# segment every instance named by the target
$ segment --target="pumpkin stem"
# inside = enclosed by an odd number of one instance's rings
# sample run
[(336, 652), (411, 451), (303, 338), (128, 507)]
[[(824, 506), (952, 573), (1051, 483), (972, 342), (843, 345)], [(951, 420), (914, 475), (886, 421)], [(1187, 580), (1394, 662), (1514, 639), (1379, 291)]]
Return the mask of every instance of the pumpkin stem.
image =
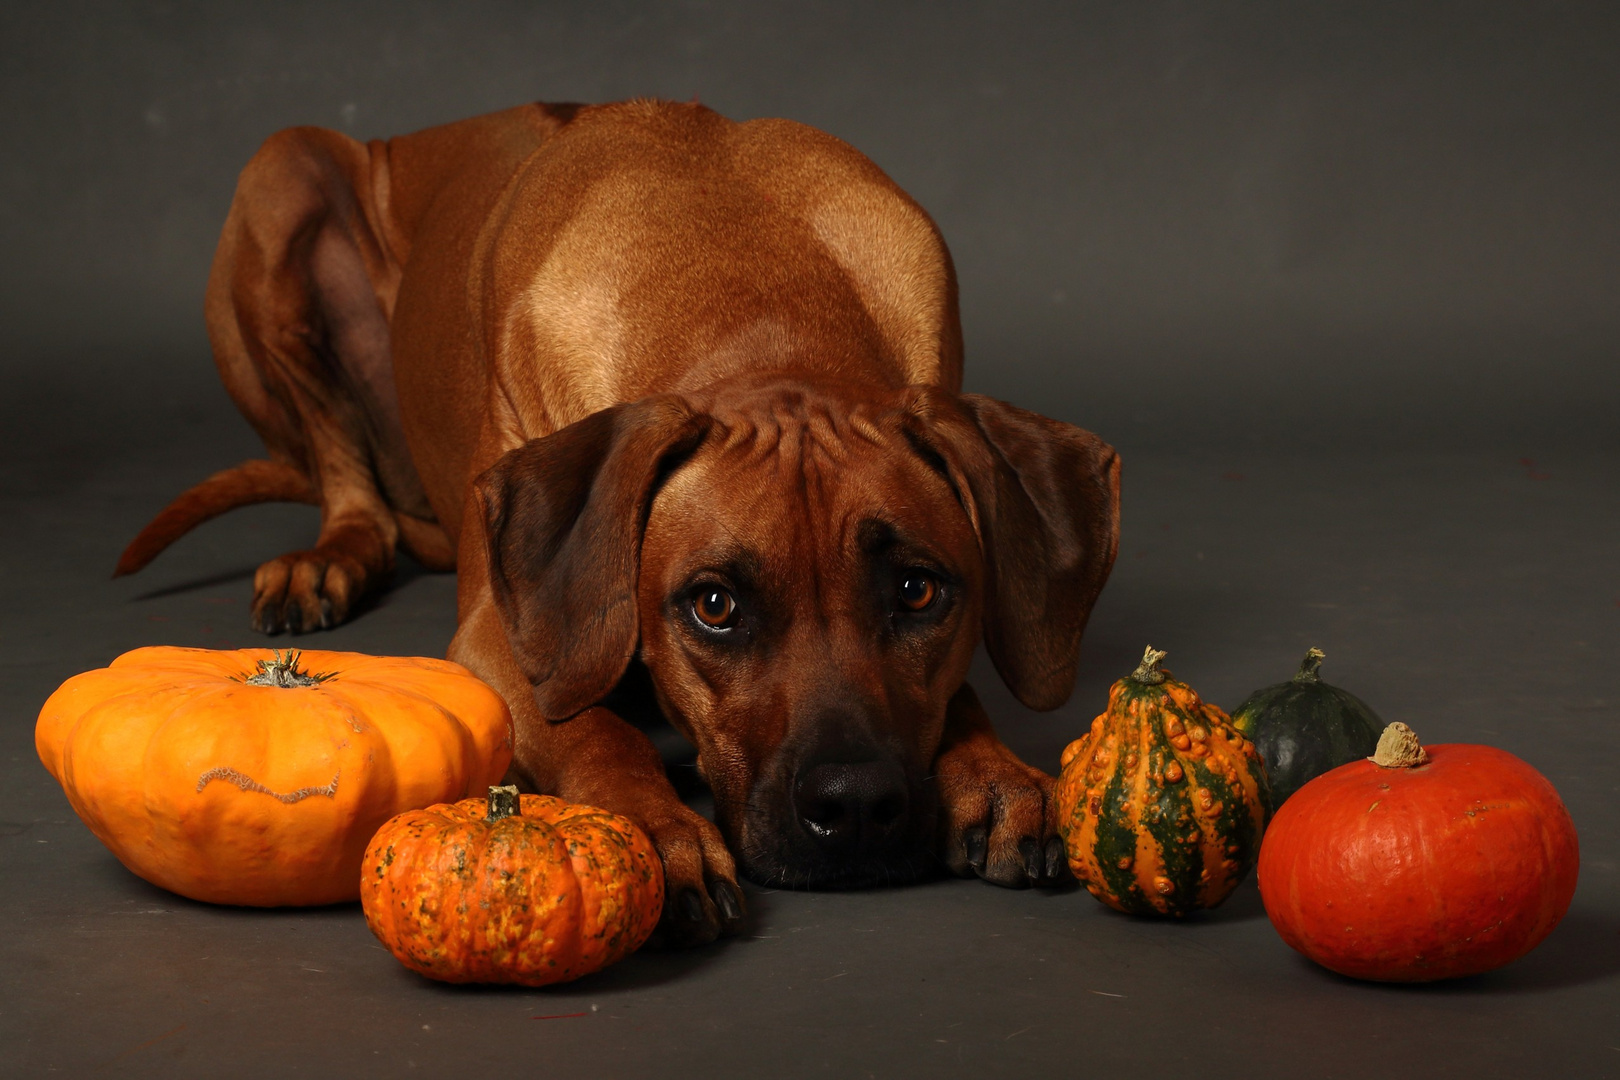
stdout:
[(488, 790), (488, 809), (486, 821), (492, 823), (508, 817), (520, 815), (519, 789), (514, 785), (504, 785), (502, 786), (490, 786)]
[(1395, 722), (1386, 727), (1379, 740), (1376, 751), (1369, 760), (1382, 767), (1405, 768), (1423, 765), (1429, 761), (1429, 756), (1420, 744), (1415, 732), (1405, 723)]
[(295, 650), (288, 650), (284, 657), (280, 650), (276, 650), (271, 660), (257, 660), (257, 672), (243, 677), (242, 681), (251, 685), (284, 688), (301, 688), (315, 686), (332, 678), (335, 673), (313, 673), (299, 669), (298, 665), (302, 654)]
[(1320, 681), (1318, 672), (1321, 663), (1326, 654), (1318, 648), (1312, 647), (1308, 651), (1292, 681), (1296, 682), (1315, 683)]
[(1158, 668), (1158, 664), (1167, 656), (1167, 652), (1155, 650), (1150, 644), (1146, 649), (1142, 660), (1130, 677), (1133, 681), (1146, 685), (1157, 685), (1165, 682), (1166, 674)]

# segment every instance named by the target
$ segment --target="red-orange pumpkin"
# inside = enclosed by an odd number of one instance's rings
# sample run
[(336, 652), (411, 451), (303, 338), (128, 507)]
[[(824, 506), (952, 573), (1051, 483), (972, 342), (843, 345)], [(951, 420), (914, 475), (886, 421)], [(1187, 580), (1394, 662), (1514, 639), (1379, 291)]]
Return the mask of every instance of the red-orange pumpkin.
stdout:
[(1575, 889), (1580, 861), (1574, 825), (1552, 785), (1526, 762), (1502, 750), (1479, 745), (1445, 744), (1422, 748), (1405, 724), (1387, 727), (1374, 757), (1344, 765), (1307, 783), (1279, 809), (1264, 838), (1258, 864), (1259, 887), (1270, 919), (1287, 944), (1336, 973), (1369, 980), (1417, 982), (1485, 972), (1522, 956), (1546, 937), (1566, 913)]
[(380, 828), (366, 851), (360, 883), (363, 910), (373, 932), (406, 967), (431, 978), (451, 982), (515, 983), (536, 986), (574, 979), (616, 962), (642, 945), (658, 924), (663, 902), (663, 867), (649, 838), (627, 819), (592, 807), (572, 805), (551, 796), (518, 795), (514, 787), (490, 787), (488, 799), (469, 799), (400, 815)]

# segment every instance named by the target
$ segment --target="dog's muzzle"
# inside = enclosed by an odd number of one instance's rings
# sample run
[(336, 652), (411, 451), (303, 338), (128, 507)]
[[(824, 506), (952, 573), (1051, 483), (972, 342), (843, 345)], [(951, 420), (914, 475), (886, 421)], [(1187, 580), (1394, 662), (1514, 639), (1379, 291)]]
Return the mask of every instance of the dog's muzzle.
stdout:
[(911, 881), (935, 867), (931, 842), (936, 800), (931, 786), (891, 755), (869, 750), (863, 752), (844, 749), (801, 758), (797, 765), (772, 770), (772, 777), (756, 785), (741, 824), (742, 843), (733, 845), (747, 876), (762, 884), (806, 888), (851, 888)]
[(882, 853), (904, 834), (910, 799), (904, 771), (894, 761), (878, 760), (861, 762), (828, 762), (801, 769), (792, 784), (793, 807), (797, 814), (797, 825), (828, 857), (859, 860)]

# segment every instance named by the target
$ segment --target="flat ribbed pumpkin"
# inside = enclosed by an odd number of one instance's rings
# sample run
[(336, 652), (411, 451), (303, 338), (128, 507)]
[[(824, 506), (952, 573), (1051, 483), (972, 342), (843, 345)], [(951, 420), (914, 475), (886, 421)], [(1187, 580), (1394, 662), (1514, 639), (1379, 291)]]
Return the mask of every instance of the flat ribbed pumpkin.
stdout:
[(644, 833), (624, 817), (546, 796), (518, 795), (515, 787), (490, 787), (487, 799), (469, 799), (400, 815), (380, 828), (366, 851), (361, 880), (362, 907), (373, 933), (408, 969), (447, 982), (513, 983), (535, 986), (570, 980), (606, 967), (639, 948), (658, 925), (663, 903), (663, 871), (655, 848)]
[(500, 695), (459, 665), (435, 659), (375, 657), (341, 652), (279, 653), (264, 649), (223, 651), (153, 646), (125, 653), (106, 667), (68, 679), (45, 703), (36, 726), (36, 750), (82, 820), (130, 870), (154, 884), (199, 901), (256, 906), (316, 905), (356, 899), (362, 853), (376, 828), (399, 812), (483, 790), (504, 775), (512, 753), (511, 717)]
[(1108, 906), (1127, 913), (1183, 916), (1197, 909), (1215, 907), (1228, 897), (1254, 864), (1271, 805), (1265, 771), (1254, 745), (1232, 726), (1226, 714), (1157, 666), (1166, 654), (1149, 647), (1139, 668), (1111, 686), (1108, 710), (1094, 720), (1090, 731), (1065, 748), (1055, 798), (1070, 867), (1087, 890)]

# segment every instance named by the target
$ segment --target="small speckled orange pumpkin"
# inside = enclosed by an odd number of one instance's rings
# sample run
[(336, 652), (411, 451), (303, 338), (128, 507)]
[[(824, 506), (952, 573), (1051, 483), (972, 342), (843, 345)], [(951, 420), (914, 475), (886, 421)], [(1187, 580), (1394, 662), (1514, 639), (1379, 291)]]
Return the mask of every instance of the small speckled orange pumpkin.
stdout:
[(386, 823), (373, 838), (364, 856), (360, 890), (363, 910), (373, 933), (408, 969), (447, 982), (515, 983), (536, 986), (574, 979), (610, 965), (640, 947), (656, 927), (664, 903), (661, 860), (647, 835), (624, 817), (546, 796), (518, 795), (515, 787), (490, 787), (488, 800), (469, 799), (402, 814)]

